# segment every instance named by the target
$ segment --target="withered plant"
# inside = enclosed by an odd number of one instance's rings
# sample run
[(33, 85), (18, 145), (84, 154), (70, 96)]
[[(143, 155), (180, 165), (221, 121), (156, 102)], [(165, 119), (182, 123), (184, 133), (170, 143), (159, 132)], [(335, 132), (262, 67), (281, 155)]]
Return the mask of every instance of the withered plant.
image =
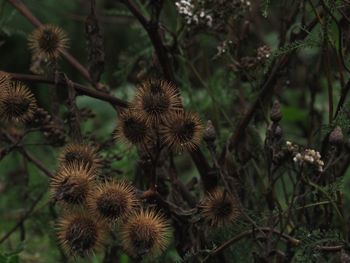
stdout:
[(349, 262), (350, 194), (348, 190), (350, 175), (350, 116), (348, 97), (350, 86), (350, 2), (346, 0), (261, 0), (119, 0), (43, 1), (4, 0), (0, 5), (0, 262), (100, 262), (105, 263), (128, 262)]

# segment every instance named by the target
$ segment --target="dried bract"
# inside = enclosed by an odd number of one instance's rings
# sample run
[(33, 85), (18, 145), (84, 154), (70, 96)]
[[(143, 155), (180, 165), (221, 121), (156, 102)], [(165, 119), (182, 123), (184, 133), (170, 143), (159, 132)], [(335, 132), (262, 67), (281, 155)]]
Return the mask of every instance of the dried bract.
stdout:
[(122, 229), (122, 241), (123, 247), (132, 257), (149, 256), (154, 257), (166, 249), (167, 245), (168, 245), (170, 232), (168, 223), (162, 215), (152, 210), (142, 210), (137, 212), (130, 216), (125, 224)]
[(62, 152), (59, 158), (59, 159), (61, 166), (65, 166), (74, 164), (79, 165), (85, 166), (89, 169), (92, 169), (96, 171), (101, 165), (101, 161), (97, 154), (96, 150), (91, 146), (87, 144), (81, 143), (71, 143), (66, 146)]
[(62, 51), (66, 49), (68, 45), (68, 39), (66, 33), (59, 27), (52, 25), (45, 25), (39, 28), (38, 28), (32, 32), (28, 39), (29, 43), (29, 47), (32, 51), (35, 56), (42, 57), (47, 60), (53, 60), (57, 59), (60, 55)]
[(0, 101), (0, 117), (6, 121), (13, 121), (23, 123), (32, 119), (35, 111), (37, 107), (36, 99), (35, 99), (33, 94), (26, 85), (20, 82), (11, 82), (7, 89), (1, 90)]
[(150, 125), (155, 125), (167, 119), (171, 113), (182, 110), (182, 103), (181, 98), (177, 91), (176, 87), (172, 84), (166, 81), (162, 80), (148, 80), (142, 83), (141, 83), (136, 93), (134, 101), (131, 108), (139, 114), (140, 118)]
[(92, 171), (81, 165), (70, 165), (61, 167), (55, 176), (51, 180), (50, 186), (52, 198), (56, 201), (60, 201), (68, 205), (81, 205), (85, 203), (89, 193), (91, 189), (93, 179), (95, 175)]
[(240, 214), (239, 204), (239, 200), (235, 197), (230, 194), (226, 191), (221, 189), (217, 189), (207, 195), (202, 202), (202, 214), (204, 219), (211, 225), (216, 227), (219, 226), (223, 226), (233, 222)]
[(185, 112), (180, 112), (172, 115), (168, 118), (160, 130), (161, 137), (164, 143), (178, 152), (185, 150), (191, 151), (195, 150), (198, 146), (200, 142), (203, 129), (203, 126), (198, 115), (193, 113)]
[(149, 127), (146, 122), (141, 119), (139, 115), (132, 111), (128, 110), (120, 114), (120, 119), (116, 129), (113, 134), (113, 136), (116, 141), (120, 141), (129, 143), (133, 145), (142, 145), (146, 143), (150, 140)]
[(106, 182), (98, 186), (97, 189), (92, 192), (88, 199), (88, 206), (91, 212), (95, 217), (104, 219), (112, 223), (119, 219), (125, 218), (131, 214), (137, 205), (138, 201), (135, 195), (135, 191), (132, 186), (125, 182), (117, 182), (113, 181), (111, 182)]
[(83, 257), (91, 255), (92, 252), (100, 247), (102, 243), (105, 233), (105, 229), (103, 223), (97, 222), (89, 215), (82, 213), (75, 213), (73, 214), (68, 214), (59, 220), (58, 225), (58, 238), (60, 243), (62, 247), (67, 253), (75, 256), (79, 256)]

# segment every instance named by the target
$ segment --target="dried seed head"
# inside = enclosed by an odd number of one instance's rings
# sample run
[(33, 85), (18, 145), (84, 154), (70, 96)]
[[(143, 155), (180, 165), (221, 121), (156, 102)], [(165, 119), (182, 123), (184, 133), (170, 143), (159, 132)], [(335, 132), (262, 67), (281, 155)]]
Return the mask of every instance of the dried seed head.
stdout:
[(154, 257), (166, 249), (170, 238), (170, 232), (169, 226), (164, 217), (160, 214), (152, 210), (141, 210), (131, 215), (128, 220), (122, 228), (122, 241), (123, 247), (131, 256), (136, 257), (144, 256), (148, 255)]
[(91, 146), (87, 144), (71, 143), (66, 146), (62, 152), (59, 158), (59, 159), (61, 166), (65, 166), (73, 164), (80, 165), (87, 167), (88, 169), (92, 169), (96, 171), (101, 165), (101, 161), (98, 157), (96, 150)]
[(279, 122), (282, 118), (281, 107), (280, 102), (277, 100), (276, 99), (273, 103), (273, 105), (271, 110), (270, 117), (271, 121), (275, 122)]
[(203, 135), (204, 140), (209, 143), (213, 143), (216, 139), (216, 131), (214, 126), (213, 125), (211, 120), (208, 120)]
[(233, 196), (226, 191), (221, 189), (217, 189), (207, 195), (204, 199), (201, 206), (203, 218), (211, 225), (216, 227), (226, 225), (235, 220), (239, 216), (240, 212), (239, 207), (239, 203), (238, 199)]
[(165, 122), (160, 129), (161, 136), (164, 143), (176, 151), (180, 152), (184, 150), (192, 151), (198, 146), (200, 142), (203, 129), (200, 119), (197, 114), (186, 112), (179, 112), (171, 115)]
[(29, 47), (36, 56), (41, 57), (48, 60), (54, 60), (58, 58), (63, 50), (67, 48), (68, 44), (68, 39), (66, 33), (59, 27), (52, 25), (45, 25), (39, 28), (38, 28), (32, 32), (28, 39), (29, 41)]
[(113, 136), (116, 141), (120, 141), (127, 142), (134, 145), (142, 145), (146, 143), (150, 140), (149, 128), (145, 121), (143, 121), (134, 111), (127, 110), (120, 115), (120, 119), (118, 125), (113, 134)]
[(89, 256), (92, 252), (100, 247), (104, 238), (105, 230), (103, 223), (99, 222), (98, 223), (89, 215), (82, 213), (73, 213), (65, 216), (59, 220), (58, 225), (58, 238), (61, 245), (67, 254), (84, 257)]
[(0, 71), (0, 93), (2, 94), (9, 89), (10, 83), (10, 81), (11, 79), (9, 74), (3, 71)]
[(158, 124), (160, 122), (165, 120), (172, 112), (177, 111), (182, 111), (182, 103), (181, 98), (176, 89), (174, 85), (166, 81), (162, 80), (148, 80), (142, 83), (141, 83), (136, 93), (132, 108), (138, 112), (142, 120), (144, 120), (147, 124), (152, 125)]
[(344, 135), (343, 135), (341, 127), (337, 126), (337, 128), (336, 126), (332, 132), (331, 132), (329, 136), (329, 140), (330, 144), (335, 145), (341, 145), (343, 143)]
[(91, 169), (87, 169), (85, 166), (73, 164), (73, 165), (62, 166), (57, 173), (51, 180), (50, 186), (52, 198), (56, 201), (61, 201), (65, 204), (70, 205), (81, 205), (85, 203), (89, 193), (91, 189), (92, 182), (95, 176), (95, 175)]
[(92, 214), (96, 216), (97, 218), (101, 218), (110, 222), (115, 222), (116, 220), (124, 218), (131, 214), (137, 205), (138, 201), (135, 195), (134, 187), (125, 182), (113, 182), (106, 182), (102, 184), (89, 196), (88, 201), (88, 206)]
[(10, 82), (8, 89), (1, 90), (0, 101), (0, 116), (6, 121), (14, 121), (23, 123), (32, 119), (35, 111), (37, 107), (36, 101), (32, 93), (23, 83), (19, 82)]

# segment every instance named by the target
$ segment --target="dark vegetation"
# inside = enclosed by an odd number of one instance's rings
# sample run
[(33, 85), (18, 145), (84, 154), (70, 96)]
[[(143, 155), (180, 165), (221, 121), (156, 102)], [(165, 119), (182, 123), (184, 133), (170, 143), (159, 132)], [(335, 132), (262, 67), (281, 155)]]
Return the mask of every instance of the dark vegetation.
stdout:
[(350, 209), (349, 174), (350, 154), (350, 118), (348, 94), (350, 89), (350, 2), (346, 0), (180, 0), (176, 1), (154, 0), (84, 0), (68, 1), (0, 0), (0, 263), (31, 262), (221, 262), (349, 262)]

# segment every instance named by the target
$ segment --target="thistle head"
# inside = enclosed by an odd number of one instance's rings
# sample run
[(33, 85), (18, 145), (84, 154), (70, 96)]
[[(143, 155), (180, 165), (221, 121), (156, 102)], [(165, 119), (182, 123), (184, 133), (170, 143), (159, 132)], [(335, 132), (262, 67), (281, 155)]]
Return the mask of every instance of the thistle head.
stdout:
[(34, 55), (41, 57), (47, 60), (53, 60), (57, 59), (60, 55), (62, 51), (66, 49), (68, 45), (68, 39), (66, 33), (59, 27), (52, 25), (45, 25), (38, 28), (32, 32), (28, 39), (29, 43), (29, 47), (32, 51)]
[(201, 206), (202, 210), (202, 215), (205, 220), (212, 226), (217, 227), (223, 226), (233, 222), (240, 214), (240, 209), (239, 202), (237, 198), (230, 194), (226, 190), (220, 189), (216, 189), (207, 195), (202, 202)]
[(52, 198), (56, 201), (60, 201), (67, 205), (81, 205), (85, 203), (91, 188), (95, 175), (91, 169), (87, 169), (87, 166), (78, 165), (74, 164), (74, 165), (61, 166), (57, 173), (51, 180), (50, 186)]
[(144, 120), (142, 120), (138, 114), (130, 110), (128, 110), (121, 113), (120, 118), (118, 125), (113, 134), (115, 140), (119, 141), (118, 140), (130, 143), (130, 144), (139, 146), (145, 144), (150, 140), (149, 127)]
[(181, 98), (175, 86), (167, 81), (161, 80), (155, 80), (151, 79), (144, 82), (140, 84), (136, 93), (132, 108), (138, 112), (140, 116), (146, 123), (150, 125), (154, 125), (158, 124), (164, 120), (172, 113), (175, 111), (182, 111), (182, 103)]
[(3, 71), (0, 71), (0, 92), (3, 93), (3, 92), (8, 90), (9, 88), (11, 79), (9, 74)]
[(153, 210), (141, 210), (136, 212), (129, 217), (127, 221), (122, 228), (122, 243), (123, 247), (131, 256), (135, 257), (146, 256), (155, 257), (160, 253), (165, 250), (168, 244), (170, 237), (169, 225), (163, 216), (157, 212)]
[(33, 94), (26, 85), (20, 82), (10, 82), (7, 86), (6, 81), (7, 83), (6, 76), (0, 91), (0, 117), (6, 121), (13, 121), (23, 123), (32, 119), (37, 108), (37, 104)]
[(135, 208), (138, 204), (138, 200), (135, 195), (135, 191), (133, 187), (129, 184), (125, 182), (120, 182), (112, 181), (110, 182), (105, 182), (99, 185), (96, 190), (92, 192), (88, 199), (88, 206), (91, 212), (96, 218), (100, 218), (107, 221), (112, 223), (119, 219), (123, 219), (128, 216), (133, 212)]
[(186, 112), (177, 112), (168, 117), (162, 126), (160, 132), (163, 142), (168, 146), (178, 152), (185, 150), (191, 151), (197, 148), (200, 142), (203, 129), (200, 119), (197, 114)]
[(58, 223), (58, 239), (62, 247), (67, 254), (77, 256), (83, 257), (91, 255), (93, 251), (99, 248), (102, 244), (105, 233), (105, 226), (100, 222), (95, 221), (91, 216), (84, 213), (73, 213), (67, 214), (60, 219)]
[(85, 166), (86, 168), (96, 170), (101, 166), (101, 161), (97, 154), (96, 150), (91, 146), (87, 144), (82, 143), (72, 143), (67, 145), (66, 145), (59, 158), (60, 164), (63, 166), (65, 166), (73, 164)]

